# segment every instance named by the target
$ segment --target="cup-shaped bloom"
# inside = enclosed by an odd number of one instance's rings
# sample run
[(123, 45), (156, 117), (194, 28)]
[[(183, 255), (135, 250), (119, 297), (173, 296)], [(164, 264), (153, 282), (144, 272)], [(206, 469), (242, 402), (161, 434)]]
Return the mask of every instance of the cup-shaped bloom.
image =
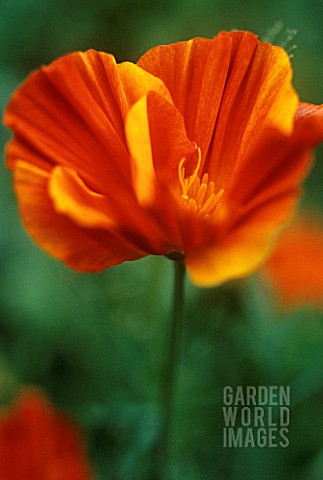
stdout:
[(230, 279), (242, 277), (256, 270), (269, 251), (278, 231), (291, 215), (300, 192), (300, 185), (310, 166), (310, 150), (323, 138), (323, 107), (300, 103), (291, 83), (292, 72), (288, 56), (282, 48), (259, 41), (255, 35), (247, 32), (223, 32), (213, 39), (197, 38), (151, 49), (135, 64), (127, 62), (118, 64), (112, 55), (92, 50), (70, 54), (33, 73), (14, 94), (5, 112), (4, 122), (15, 133), (7, 148), (7, 166), (14, 171), (14, 183), (24, 224), (36, 242), (47, 252), (77, 270), (94, 271), (148, 255), (165, 255), (171, 258), (183, 258), (192, 279), (197, 285), (216, 285)]
[(312, 213), (299, 216), (282, 234), (279, 238), (273, 250), (261, 270), (261, 274), (269, 284), (276, 298), (277, 303), (282, 309), (287, 310), (299, 307), (310, 306), (323, 310), (323, 222), (320, 217)]
[(86, 456), (83, 437), (75, 425), (70, 421), (68, 417), (53, 408), (45, 397), (39, 392), (32, 390), (25, 390), (18, 398), (13, 406), (0, 414), (0, 480), (89, 480), (93, 477), (90, 470), (89, 462)]

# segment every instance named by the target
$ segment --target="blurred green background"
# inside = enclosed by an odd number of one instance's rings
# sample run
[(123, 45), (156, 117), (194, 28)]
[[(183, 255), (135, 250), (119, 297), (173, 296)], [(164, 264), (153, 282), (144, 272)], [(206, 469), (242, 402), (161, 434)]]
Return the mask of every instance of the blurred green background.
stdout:
[[(85, 431), (89, 442), (89, 451), (98, 479), (128, 480), (146, 478), (149, 453), (157, 432), (159, 373), (165, 350), (172, 290), (172, 264), (164, 258), (149, 258), (117, 267), (96, 275), (76, 274), (44, 254), (32, 243), (21, 226), (12, 190), (10, 173), (3, 168), (0, 177), (0, 269), (0, 402), (7, 403), (21, 384), (37, 384), (46, 390), (54, 402), (68, 410)], [(232, 283), (217, 289), (197, 289), (187, 282), (185, 348), (180, 373), (173, 467), (176, 479), (263, 480), (271, 479), (320, 480), (323, 474), (323, 336), (321, 312), (308, 308), (289, 313), (277, 312), (274, 300), (255, 276), (241, 283)], [(220, 29), (248, 29), (265, 38), (268, 30), (278, 21), (284, 24), (277, 43), (284, 40), (286, 28), (298, 29), (293, 61), (295, 85), (302, 100), (322, 104), (323, 52), (322, 0), (249, 1), (217, 0), (119, 1), (115, 0), (0, 0), (0, 105), (2, 111), (12, 92), (30, 71), (70, 51), (91, 48), (113, 53), (118, 60), (136, 60), (150, 47), (198, 36), (213, 37)], [(225, 385), (291, 385), (291, 417), (288, 448), (223, 448), (222, 392)], [(322, 210), (323, 148), (317, 150), (317, 162), (306, 183), (303, 204)], [(9, 132), (0, 127), (1, 148), (9, 138)]]

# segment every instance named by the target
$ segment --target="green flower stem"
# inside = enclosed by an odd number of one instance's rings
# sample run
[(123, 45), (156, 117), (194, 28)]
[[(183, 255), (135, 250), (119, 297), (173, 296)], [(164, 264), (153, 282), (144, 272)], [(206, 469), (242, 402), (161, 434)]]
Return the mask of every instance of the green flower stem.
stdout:
[(157, 463), (159, 471), (157, 478), (168, 480), (170, 479), (170, 465), (172, 432), (175, 406), (175, 395), (177, 371), (180, 358), (183, 335), (183, 315), (184, 295), (185, 273), (185, 266), (182, 260), (174, 260), (175, 274), (174, 291), (172, 317), (168, 350), (163, 373), (161, 385), (161, 396), (162, 424), (160, 436), (157, 448), (157, 455), (158, 459)]

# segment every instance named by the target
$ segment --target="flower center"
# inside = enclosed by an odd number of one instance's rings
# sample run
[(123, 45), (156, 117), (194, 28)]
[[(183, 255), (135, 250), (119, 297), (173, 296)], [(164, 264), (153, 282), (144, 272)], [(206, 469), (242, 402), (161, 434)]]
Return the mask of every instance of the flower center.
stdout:
[(201, 163), (201, 151), (198, 147), (198, 160), (197, 165), (194, 171), (190, 176), (186, 177), (186, 174), (184, 165), (186, 158), (184, 157), (180, 162), (178, 168), (178, 173), (180, 182), (182, 189), (182, 197), (189, 210), (199, 218), (209, 218), (215, 211), (222, 197), (224, 190), (222, 189), (215, 193), (215, 185), (213, 181), (209, 181), (209, 176), (206, 172), (201, 179), (198, 175)]

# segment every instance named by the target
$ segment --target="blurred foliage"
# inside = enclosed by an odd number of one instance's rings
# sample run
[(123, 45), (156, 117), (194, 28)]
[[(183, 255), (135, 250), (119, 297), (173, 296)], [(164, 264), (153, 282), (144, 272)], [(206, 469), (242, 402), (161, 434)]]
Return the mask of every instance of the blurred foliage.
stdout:
[[(0, 401), (6, 404), (22, 384), (36, 384), (46, 390), (55, 402), (71, 412), (83, 427), (89, 439), (89, 451), (97, 472), (97, 479), (128, 480), (145, 478), (150, 450), (158, 432), (158, 384), (167, 338), (172, 282), (171, 262), (162, 258), (150, 258), (119, 266), (97, 275), (78, 274), (49, 258), (33, 245), (21, 226), (11, 185), (11, 174), (4, 169), (1, 173), (0, 229)], [(321, 313), (311, 309), (288, 313), (278, 312), (265, 287), (255, 277), (240, 283), (232, 283), (217, 289), (198, 289), (187, 283), (185, 349), (180, 370), (173, 464), (177, 479), (262, 480), (273, 479), (320, 480), (323, 469), (323, 395), (322, 356), (323, 334)], [(221, 29), (249, 29), (263, 37), (278, 19), (285, 28), (296, 28), (299, 33), (295, 40), (298, 46), (293, 59), (295, 85), (303, 101), (322, 103), (323, 52), (322, 5), (320, 0), (267, 1), (249, 0), (243, 4), (237, 0), (166, 0), (161, 2), (126, 0), (0, 0), (0, 105), (3, 110), (12, 92), (30, 71), (70, 51), (93, 48), (113, 53), (119, 61), (127, 59), (135, 62), (148, 47), (198, 36), (213, 36)], [(290, 445), (287, 449), (249, 448), (224, 449), (222, 445), (222, 390), (227, 385), (290, 385), (292, 394), (290, 434)], [(323, 209), (322, 186), (323, 179), (322, 148), (317, 163), (306, 184), (303, 204)], [(1, 126), (0, 140), (3, 147), (10, 134)]]

